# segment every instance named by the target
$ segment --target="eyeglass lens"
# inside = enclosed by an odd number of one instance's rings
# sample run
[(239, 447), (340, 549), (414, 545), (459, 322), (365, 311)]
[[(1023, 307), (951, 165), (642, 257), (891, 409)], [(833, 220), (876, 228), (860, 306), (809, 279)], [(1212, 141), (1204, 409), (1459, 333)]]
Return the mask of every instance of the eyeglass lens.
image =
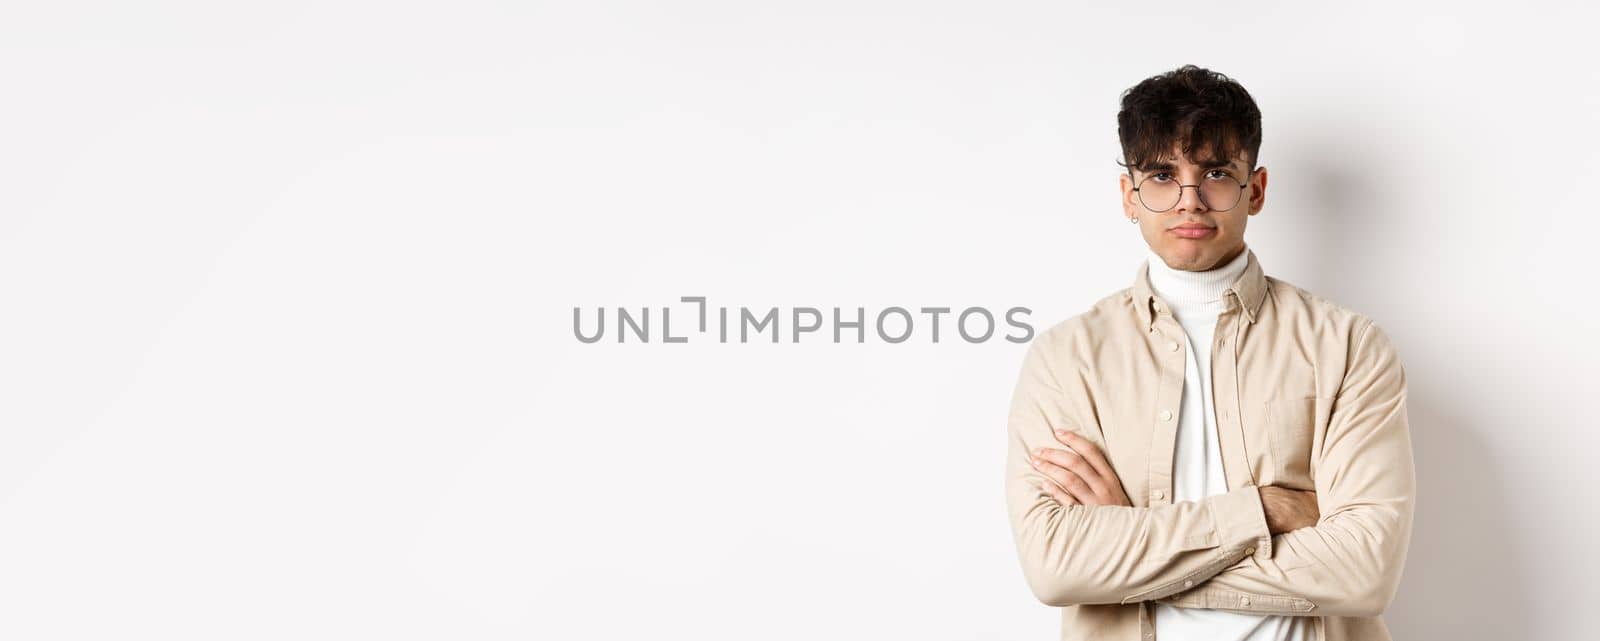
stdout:
[[(1201, 199), (1208, 209), (1226, 211), (1231, 209), (1238, 203), (1244, 186), (1230, 174), (1226, 172), (1213, 170), (1203, 175), (1197, 188)], [(1171, 209), (1177, 205), (1181, 198), (1182, 187), (1177, 179), (1169, 173), (1161, 172), (1146, 177), (1139, 184), (1138, 194), (1142, 203), (1152, 211), (1161, 212)]]

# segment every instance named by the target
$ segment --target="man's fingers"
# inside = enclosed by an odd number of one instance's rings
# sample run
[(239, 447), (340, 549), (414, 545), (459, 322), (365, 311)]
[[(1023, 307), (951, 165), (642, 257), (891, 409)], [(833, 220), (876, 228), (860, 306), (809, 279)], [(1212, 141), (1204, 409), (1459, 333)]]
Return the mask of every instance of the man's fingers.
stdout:
[(1074, 472), (1038, 456), (1030, 457), (1030, 462), (1037, 471), (1081, 501), (1096, 496), (1091, 488)]
[(1081, 455), (1094, 467), (1099, 474), (1109, 477), (1115, 477), (1114, 472), (1095, 443), (1087, 438), (1077, 433), (1066, 430), (1057, 430), (1058, 439), (1062, 441)]
[(1055, 465), (1037, 455), (1029, 456), (1029, 463), (1036, 471), (1047, 479), (1064, 488), (1068, 486), (1068, 477), (1073, 476), (1071, 472), (1065, 469)]
[(1080, 502), (1070, 494), (1061, 489), (1050, 480), (1047, 479), (1040, 482), (1041, 489), (1059, 503), (1063, 505), (1074, 505)]
[(1057, 430), (1057, 438), (1072, 448), (1088, 461), (1098, 474), (1107, 479), (1117, 478), (1113, 469), (1095, 444), (1085, 437), (1073, 432), (1065, 430)]
[(1075, 474), (1089, 491), (1096, 497), (1103, 497), (1106, 483), (1097, 470), (1081, 456), (1074, 452), (1070, 451), (1047, 448), (1042, 448), (1039, 456), (1052, 464), (1070, 471)]

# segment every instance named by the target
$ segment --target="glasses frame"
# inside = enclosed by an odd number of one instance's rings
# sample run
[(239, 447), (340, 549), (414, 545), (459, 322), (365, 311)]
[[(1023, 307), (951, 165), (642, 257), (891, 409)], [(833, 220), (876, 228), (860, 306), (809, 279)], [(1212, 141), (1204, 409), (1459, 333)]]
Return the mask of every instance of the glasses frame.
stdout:
[[(1173, 209), (1182, 201), (1183, 187), (1195, 188), (1199, 199), (1209, 210), (1222, 211), (1230, 211), (1242, 201), (1242, 197), (1236, 199), (1235, 203), (1226, 209), (1214, 209), (1206, 199), (1203, 191), (1199, 185), (1190, 185), (1178, 184), (1179, 190), (1177, 199), (1169, 207), (1159, 210), (1151, 208), (1143, 199), (1142, 193), (1137, 194), (1140, 204), (1153, 213), (1164, 213)], [(1261, 167), (1256, 167), (1247, 172), (1245, 181), (1239, 184), (1241, 194), (1249, 185), (1249, 179)], [(1155, 172), (1138, 181), (1133, 189), (1134, 193), (1140, 192), (1141, 185), (1157, 173), (1166, 173), (1164, 172)], [(1129, 171), (1130, 178), (1134, 178), (1132, 171)]]

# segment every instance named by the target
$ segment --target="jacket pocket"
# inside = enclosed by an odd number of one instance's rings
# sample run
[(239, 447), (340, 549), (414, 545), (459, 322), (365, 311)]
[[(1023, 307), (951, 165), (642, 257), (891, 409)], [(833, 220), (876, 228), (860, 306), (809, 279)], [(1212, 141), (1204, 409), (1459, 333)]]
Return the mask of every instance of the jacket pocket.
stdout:
[(1316, 421), (1316, 397), (1299, 397), (1267, 400), (1265, 415), (1267, 430), (1277, 483), (1285, 486), (1306, 490), (1314, 489), (1311, 468)]

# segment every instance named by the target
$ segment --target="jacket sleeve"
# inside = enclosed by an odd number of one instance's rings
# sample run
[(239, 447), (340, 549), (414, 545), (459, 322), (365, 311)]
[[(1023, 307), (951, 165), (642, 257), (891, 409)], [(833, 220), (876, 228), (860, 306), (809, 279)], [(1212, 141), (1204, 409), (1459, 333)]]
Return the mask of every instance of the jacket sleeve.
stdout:
[(1406, 379), (1399, 357), (1386, 332), (1369, 321), (1357, 340), (1329, 420), (1315, 480), (1320, 516), (1319, 524), (1274, 536), (1275, 555), (1245, 559), (1191, 590), (1160, 601), (1179, 606), (1318, 616), (1379, 616), (1396, 593), (1408, 547), (1413, 518), (1415, 479), (1406, 408)]
[(1099, 426), (1070, 418), (1087, 414), (1082, 406), (1093, 402), (1086, 393), (1064, 394), (1051, 373), (1052, 360), (1072, 360), (1048, 349), (1049, 340), (1034, 340), (1029, 350), (1013, 395), (1008, 423), (1009, 440), (1005, 483), (1010, 521), (1024, 576), (1037, 599), (1050, 606), (1129, 603), (1157, 598), (1196, 584), (1251, 555), (1269, 556), (1271, 540), (1257, 487), (1249, 486), (1194, 502), (1165, 503), (1152, 507), (1061, 505), (1039, 487), (1046, 479), (1027, 462), (1033, 449), (1041, 447), (1063, 447), (1052, 432), (1058, 428), (1075, 431), (1104, 448), (1105, 441)]

